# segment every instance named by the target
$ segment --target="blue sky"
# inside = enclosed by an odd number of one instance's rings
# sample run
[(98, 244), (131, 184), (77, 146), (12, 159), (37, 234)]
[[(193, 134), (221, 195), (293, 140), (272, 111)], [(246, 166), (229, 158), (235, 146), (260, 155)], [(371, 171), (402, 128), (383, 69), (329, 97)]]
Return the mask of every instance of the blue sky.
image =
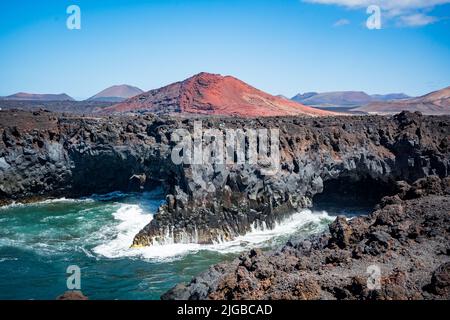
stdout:
[[(382, 10), (382, 29), (370, 30), (364, 26), (367, 19), (365, 0), (181, 0), (148, 1), (128, 0), (22, 0), (0, 2), (0, 96), (22, 91), (37, 93), (66, 93), (77, 98), (86, 98), (111, 85), (126, 83), (148, 90), (181, 80), (202, 71), (236, 76), (254, 86), (273, 94), (283, 94), (290, 97), (297, 93), (311, 91), (361, 90), (371, 93), (404, 92), (411, 95), (419, 95), (450, 85), (450, 0), (402, 0), (395, 1), (373, 0), (369, 3), (379, 3)], [(66, 8), (74, 3), (81, 8), (81, 30), (66, 29)]]

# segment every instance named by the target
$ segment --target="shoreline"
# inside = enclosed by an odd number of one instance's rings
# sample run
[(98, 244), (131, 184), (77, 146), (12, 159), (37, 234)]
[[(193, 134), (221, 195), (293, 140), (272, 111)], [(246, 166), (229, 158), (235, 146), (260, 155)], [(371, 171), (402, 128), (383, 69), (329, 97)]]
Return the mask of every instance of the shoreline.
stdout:
[(242, 254), (232, 262), (212, 266), (206, 271), (193, 278), (191, 282), (178, 284), (162, 296), (162, 300), (287, 300), (415, 300), (429, 299), (448, 300), (450, 296), (450, 283), (447, 278), (450, 273), (450, 249), (448, 245), (450, 239), (447, 230), (450, 220), (450, 178), (442, 180), (436, 177), (430, 177), (418, 181), (406, 190), (394, 196), (384, 198), (373, 212), (366, 216), (361, 216), (348, 220), (340, 216), (330, 225), (329, 230), (300, 241), (290, 241), (279, 249), (264, 252), (259, 249), (253, 249)]
[[(208, 164), (200, 166), (177, 164), (170, 161), (173, 131), (181, 128), (189, 130), (195, 125), (195, 119), (162, 118), (153, 115), (109, 117), (94, 119), (81, 117), (69, 118), (47, 112), (11, 111), (0, 112), (0, 123), (4, 128), (0, 143), (3, 147), (0, 157), (0, 175), (5, 180), (0, 189), (0, 200), (4, 205), (13, 201), (28, 203), (51, 197), (77, 197), (118, 191), (127, 192), (141, 189), (148, 190), (162, 184), (167, 203), (161, 206), (155, 219), (135, 237), (134, 245), (150, 245), (164, 237), (166, 230), (173, 228), (175, 242), (186, 234), (192, 236), (198, 234), (200, 243), (211, 243), (215, 238), (232, 239), (247, 232), (253, 223), (264, 223), (271, 227), (274, 223), (300, 209), (310, 207), (315, 196), (322, 194), (333, 196), (333, 189), (343, 189), (348, 196), (378, 199), (393, 192), (393, 182), (405, 179), (409, 182), (433, 173), (445, 178), (448, 173), (447, 149), (450, 117), (423, 116), (418, 113), (404, 112), (393, 117), (365, 116), (337, 117), (311, 118), (286, 117), (253, 119), (204, 118), (204, 128), (219, 128), (224, 126), (232, 130), (248, 127), (259, 128), (279, 128), (280, 134), (281, 170), (274, 176), (261, 177), (257, 165), (212, 166)], [(215, 191), (206, 193), (199, 181), (208, 181)], [(148, 177), (141, 185), (129, 178), (137, 175)]]
[[(282, 117), (254, 119), (203, 117), (204, 129), (241, 130), (277, 128), (280, 132), (280, 170), (275, 176), (262, 176), (257, 164), (232, 164), (227, 167), (207, 164), (197, 167), (171, 162), (171, 153), (174, 145), (173, 134), (178, 128), (192, 132), (197, 118), (175, 118), (150, 115), (93, 118), (79, 116), (71, 118), (47, 112), (4, 111), (0, 112), (0, 124), (3, 129), (0, 145), (0, 176), (3, 182), (0, 188), (0, 203), (15, 201), (30, 203), (56, 197), (77, 198), (94, 194), (106, 194), (113, 191), (130, 192), (162, 188), (165, 200), (154, 217), (134, 238), (132, 245), (148, 247), (165, 239), (168, 229), (171, 233), (171, 241), (176, 243), (191, 239), (200, 244), (212, 243), (216, 239), (231, 240), (247, 233), (253, 225), (266, 225), (270, 230), (279, 221), (297, 211), (311, 206), (318, 197), (342, 200), (380, 203), (384, 199), (415, 188), (414, 183), (432, 176), (445, 182), (450, 172), (450, 116), (424, 116), (419, 113), (403, 112), (392, 117), (370, 116), (345, 116), (317, 118)], [(213, 192), (206, 192), (194, 173), (215, 187)], [(370, 235), (371, 242), (385, 242), (386, 234)], [(338, 251), (329, 261), (347, 261), (348, 251), (343, 258)], [(398, 205), (409, 206), (409, 200), (400, 198)], [(142, 181), (130, 180), (132, 176), (145, 177)], [(348, 230), (348, 226), (342, 224), (337, 229)], [(323, 245), (322, 249), (336, 250)]]

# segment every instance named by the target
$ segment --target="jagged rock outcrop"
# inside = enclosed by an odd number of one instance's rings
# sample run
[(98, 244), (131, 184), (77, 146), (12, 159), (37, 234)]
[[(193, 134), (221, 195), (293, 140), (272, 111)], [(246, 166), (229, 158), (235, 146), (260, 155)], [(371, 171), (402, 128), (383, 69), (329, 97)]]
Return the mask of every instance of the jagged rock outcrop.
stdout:
[(137, 118), (101, 118), (69, 116), (59, 115), (43, 111), (32, 112), (16, 111), (1, 111), (0, 116), (1, 131), (0, 152), (0, 202), (5, 203), (13, 201), (31, 201), (35, 199), (53, 197), (76, 197), (110, 192), (115, 190), (130, 191), (139, 191), (139, 181), (130, 180), (131, 175), (145, 173), (149, 178), (145, 184), (147, 189), (167, 181), (171, 165), (169, 147), (156, 142), (157, 137), (151, 128), (156, 124), (156, 118), (149, 116)]
[(348, 221), (340, 216), (330, 226), (328, 232), (299, 241), (291, 241), (278, 250), (267, 252), (255, 249), (243, 254), (233, 262), (216, 265), (195, 278), (188, 284), (179, 284), (161, 297), (165, 299), (297, 299), (301, 300), (324, 299), (336, 299), (351, 300), (358, 299), (381, 300), (432, 299), (450, 299), (450, 229), (450, 178), (441, 179), (435, 175), (419, 180), (411, 185), (401, 182), (404, 190), (393, 196), (384, 197), (374, 212), (367, 216), (361, 216)]
[[(56, 114), (44, 111), (27, 112), (14, 110), (0, 112), (0, 204), (59, 196), (72, 197), (115, 191), (139, 191), (141, 186), (145, 189), (163, 186), (167, 200), (154, 218), (134, 239), (134, 245), (151, 245), (156, 242), (173, 241), (195, 241), (206, 244), (218, 239), (229, 239), (248, 232), (253, 224), (264, 224), (269, 227), (287, 215), (310, 205), (316, 196), (358, 197), (378, 203), (373, 214), (348, 221), (341, 217), (331, 224), (329, 232), (296, 242), (292, 241), (277, 251), (265, 253), (257, 249), (243, 255), (232, 263), (216, 265), (187, 285), (179, 285), (162, 297), (168, 299), (449, 299), (449, 227), (450, 116), (435, 117), (405, 112), (389, 118), (378, 116), (311, 118), (288, 117), (255, 119), (183, 118), (159, 117), (152, 115), (109, 117), (81, 117)], [(194, 121), (202, 120), (203, 129), (218, 129), (217, 136), (226, 130), (279, 129), (280, 169), (273, 175), (263, 175), (268, 163), (244, 164), (177, 164), (172, 161), (172, 151), (178, 142), (173, 134), (179, 128), (192, 132)], [(373, 265), (381, 272), (378, 289), (368, 288), (368, 271), (374, 272)], [(135, 174), (146, 179), (130, 179)]]
[[(210, 243), (218, 239), (229, 239), (249, 231), (254, 224), (264, 224), (270, 228), (278, 221), (297, 210), (311, 205), (314, 196), (321, 193), (327, 185), (343, 186), (353, 194), (364, 191), (364, 198), (378, 200), (384, 195), (398, 192), (403, 186), (394, 187), (393, 181), (404, 180), (410, 183), (427, 175), (447, 176), (450, 168), (449, 155), (450, 117), (426, 117), (419, 114), (403, 113), (390, 118), (377, 116), (309, 118), (288, 117), (255, 119), (225, 118), (163, 118), (152, 115), (110, 117), (83, 117), (60, 115), (44, 112), (0, 111), (1, 134), (0, 149), (0, 202), (25, 201), (41, 197), (73, 197), (120, 190), (127, 191), (140, 190), (138, 181), (130, 184), (130, 177), (135, 174), (146, 176), (145, 190), (162, 185), (167, 196), (157, 215), (134, 239), (134, 246), (146, 246), (154, 243), (191, 241)], [(173, 134), (176, 129), (185, 129), (191, 133), (196, 120), (201, 120), (203, 129), (240, 129), (247, 133), (255, 129), (279, 129), (280, 167), (275, 175), (262, 175), (265, 163), (249, 164), (211, 164), (197, 165), (175, 164), (171, 159), (171, 153), (176, 144)], [(347, 241), (344, 234), (342, 241)]]
[(311, 205), (313, 197), (323, 191), (324, 185), (337, 182), (342, 194), (356, 185), (351, 194), (364, 193), (363, 198), (378, 200), (383, 196), (397, 192), (397, 187), (393, 182), (399, 180), (411, 182), (428, 175), (447, 176), (450, 168), (449, 155), (449, 117), (424, 117), (419, 114), (403, 113), (392, 118), (376, 117), (356, 117), (309, 119), (281, 118), (248, 121), (236, 119), (223, 121), (208, 121), (208, 127), (221, 124), (226, 128), (280, 128), (280, 170), (274, 175), (261, 175), (259, 166), (243, 165), (218, 166), (210, 165), (196, 168), (203, 181), (211, 182), (215, 191), (207, 193), (193, 178), (192, 166), (182, 171), (182, 182), (173, 196), (169, 196), (167, 204), (161, 207), (158, 215), (135, 237), (134, 245), (151, 245), (155, 241), (161, 243), (170, 235), (170, 242), (194, 241), (202, 243), (210, 243), (218, 238), (228, 240), (248, 232), (254, 224), (264, 224), (270, 228), (278, 221), (295, 211)]

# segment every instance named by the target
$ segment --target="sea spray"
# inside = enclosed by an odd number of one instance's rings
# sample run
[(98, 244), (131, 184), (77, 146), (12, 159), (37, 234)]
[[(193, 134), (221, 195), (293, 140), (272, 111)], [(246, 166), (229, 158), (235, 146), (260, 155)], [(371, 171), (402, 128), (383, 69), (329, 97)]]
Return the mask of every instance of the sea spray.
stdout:
[(152, 216), (151, 214), (145, 214), (142, 208), (138, 205), (122, 204), (118, 210), (113, 215), (114, 219), (120, 222), (120, 223), (113, 227), (116, 234), (114, 239), (110, 240), (105, 243), (98, 246), (93, 249), (94, 252), (109, 258), (115, 258), (135, 255), (134, 250), (130, 249), (130, 245), (136, 233), (140, 230), (151, 220)]
[(250, 232), (245, 235), (236, 237), (234, 240), (228, 241), (221, 239), (217, 239), (213, 244), (207, 245), (202, 245), (198, 244), (198, 237), (195, 232), (192, 236), (186, 233), (181, 236), (181, 241), (175, 243), (172, 229), (166, 228), (164, 238), (157, 242), (152, 246), (137, 248), (130, 248), (134, 235), (148, 223), (151, 215), (147, 214), (137, 205), (123, 205), (114, 215), (115, 219), (122, 221), (115, 227), (117, 233), (116, 238), (94, 248), (94, 252), (109, 258), (130, 257), (138, 257), (146, 259), (166, 260), (182, 258), (185, 254), (194, 254), (202, 250), (213, 251), (220, 253), (237, 253), (253, 247), (266, 247), (277, 242), (281, 244), (283, 240), (287, 239), (297, 233), (309, 234), (322, 231), (327, 224), (333, 220), (333, 217), (329, 215), (326, 211), (314, 212), (308, 209), (303, 210), (294, 214), (275, 224), (275, 227), (271, 229), (267, 227), (265, 223), (260, 224), (254, 223)]
[(137, 249), (130, 248), (133, 236), (151, 220), (164, 198), (161, 194), (148, 193), (142, 194), (115, 194), (92, 196), (85, 199), (55, 199), (42, 203), (13, 206), (0, 211), (0, 283), (14, 290), (0, 290), (0, 299), (52, 299), (61, 293), (61, 288), (65, 283), (67, 266), (75, 264), (81, 267), (83, 288), (92, 299), (158, 299), (160, 295), (177, 283), (185, 282), (214, 264), (234, 259), (241, 252), (254, 247), (274, 248), (279, 246), (292, 237), (304, 237), (310, 234), (324, 230), (332, 218), (325, 212), (302, 211), (275, 225), (274, 230), (260, 225), (254, 225), (251, 232), (232, 241), (217, 241), (210, 245), (201, 245), (196, 243), (197, 237), (193, 231), (191, 242), (176, 245), (170, 238), (165, 240), (170, 244), (160, 245)]

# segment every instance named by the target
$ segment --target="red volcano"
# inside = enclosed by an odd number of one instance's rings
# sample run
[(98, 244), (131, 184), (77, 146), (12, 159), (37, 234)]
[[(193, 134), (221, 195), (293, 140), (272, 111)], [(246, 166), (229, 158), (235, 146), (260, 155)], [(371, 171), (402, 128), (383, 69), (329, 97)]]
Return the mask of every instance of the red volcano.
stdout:
[(146, 111), (161, 114), (175, 113), (250, 117), (269, 116), (303, 115), (316, 116), (334, 115), (333, 113), (305, 106), (299, 103), (271, 95), (257, 89), (233, 77), (206, 73), (201, 73), (186, 80), (169, 85), (159, 89), (149, 91), (129, 99), (123, 102), (104, 109), (102, 112), (123, 112)]

